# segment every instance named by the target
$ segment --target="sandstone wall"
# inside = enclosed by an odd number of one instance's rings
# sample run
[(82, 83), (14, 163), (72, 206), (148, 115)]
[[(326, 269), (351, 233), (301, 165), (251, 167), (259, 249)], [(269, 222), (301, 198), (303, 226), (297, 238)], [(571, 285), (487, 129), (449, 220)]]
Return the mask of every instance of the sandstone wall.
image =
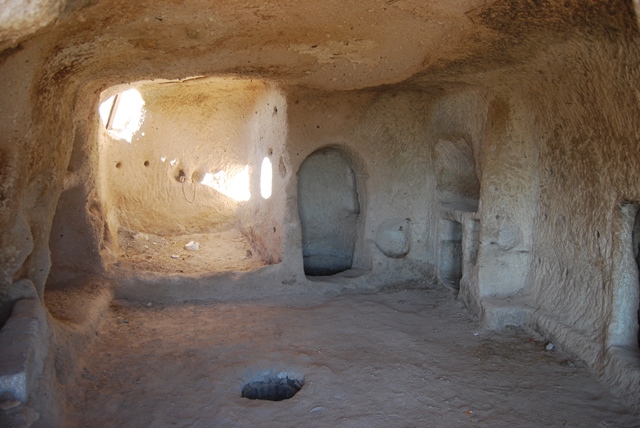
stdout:
[[(16, 299), (43, 295), (45, 283), (68, 280), (65, 273), (106, 273), (117, 252), (116, 226), (157, 231), (210, 230), (229, 226), (235, 219), (265, 258), (301, 275), (302, 253), (297, 203), (297, 171), (311, 153), (325, 147), (338, 147), (351, 157), (358, 187), (360, 211), (352, 277), (341, 282), (377, 287), (406, 279), (432, 280), (438, 275), (448, 222), (460, 223), (462, 256), (460, 296), (473, 312), (496, 328), (510, 324), (531, 325), (583, 360), (631, 404), (638, 405), (637, 335), (638, 271), (630, 256), (633, 238), (630, 223), (640, 202), (639, 103), (636, 87), (640, 77), (639, 37), (630, 2), (548, 1), (543, 8), (528, 2), (463, 1), (448, 6), (406, 2), (382, 5), (351, 0), (339, 11), (327, 2), (297, 2), (299, 14), (293, 19), (287, 2), (252, 4), (221, 3), (212, 14), (200, 13), (211, 5), (195, 1), (177, 12), (174, 4), (159, 1), (142, 8), (131, 2), (70, 2), (63, 15), (61, 2), (42, 2), (14, 20), (0, 21), (0, 94), (0, 326), (5, 322)], [(149, 112), (144, 145), (108, 141), (96, 115), (102, 91), (115, 85), (152, 79), (180, 79), (197, 75), (255, 78), (239, 96), (213, 98), (192, 92), (153, 113), (164, 89), (148, 89)], [(248, 163), (253, 199), (241, 206), (209, 191), (202, 207), (194, 208), (184, 200), (176, 173), (159, 160), (170, 152), (181, 159), (186, 177), (199, 177), (214, 159)], [(274, 194), (266, 201), (259, 196), (259, 169), (264, 156), (272, 160)], [(279, 277), (283, 286), (313, 286), (301, 277), (290, 283)], [(210, 145), (222, 132), (239, 140)], [(474, 172), (451, 168), (451, 159)], [(194, 143), (177, 147), (172, 142), (185, 138)], [(224, 101), (230, 110), (217, 110)]]
[[(265, 85), (237, 80), (214, 79), (206, 82), (199, 80), (159, 84), (149, 83), (140, 85), (139, 90), (145, 102), (145, 119), (131, 143), (102, 132), (98, 140), (104, 165), (107, 190), (103, 196), (117, 213), (118, 224), (130, 230), (159, 234), (208, 232), (228, 229), (236, 224), (238, 207), (244, 195), (225, 194), (201, 183), (207, 174), (219, 174), (221, 185), (241, 174), (248, 164), (249, 146), (253, 144), (250, 123), (254, 116), (254, 106)], [(178, 178), (184, 174), (184, 183)]]
[[(285, 96), (276, 84), (266, 83), (265, 89), (256, 100), (250, 122), (251, 134), (247, 160), (249, 166), (251, 199), (240, 207), (238, 224), (241, 230), (251, 241), (254, 248), (266, 263), (277, 263), (282, 261), (286, 236), (291, 233), (285, 222), (288, 198), (286, 192), (287, 184), (294, 173), (289, 160), (289, 154), (285, 148), (288, 130), (288, 108)], [(271, 181), (272, 193), (268, 199), (262, 198), (261, 179), (263, 162), (265, 158), (269, 159), (272, 169)]]
[[(614, 34), (590, 43), (569, 43), (556, 47), (548, 52), (546, 67), (538, 78), (530, 77), (535, 84), (523, 89), (523, 96), (532, 100), (531, 108), (536, 118), (535, 138), (540, 144), (540, 196), (538, 212), (535, 219), (534, 247), (529, 284), (540, 324), (584, 359), (601, 374), (605, 373), (605, 357), (611, 345), (637, 346), (638, 275), (636, 266), (628, 264), (624, 273), (620, 269), (625, 253), (632, 254), (631, 235), (622, 235), (623, 221), (622, 203), (640, 201), (640, 171), (638, 130), (640, 125), (640, 113), (636, 91), (632, 89), (640, 77), (640, 63), (638, 59), (638, 37), (636, 33), (624, 36)], [(622, 317), (627, 325), (614, 332), (610, 326)], [(637, 392), (628, 389), (624, 392), (630, 400), (638, 400)], [(635, 277), (635, 281), (621, 283), (624, 276)]]
[[(297, 90), (289, 93), (289, 133), (287, 146), (293, 170), (298, 171), (300, 166), (309, 155), (320, 148), (335, 147), (346, 152), (352, 161), (360, 207), (353, 267), (371, 271), (371, 281), (378, 284), (426, 275), (432, 277), (436, 274), (434, 264), (437, 202), (435, 196), (435, 179), (431, 143), (428, 138), (428, 120), (434, 96), (428, 92), (414, 91), (361, 91), (338, 93)], [(388, 257), (380, 248), (386, 231), (403, 228), (409, 249), (404, 257)], [(302, 257), (301, 239), (296, 237), (290, 241), (289, 255), (301, 264)], [(288, 214), (293, 226), (299, 231), (300, 226), (295, 203), (289, 203)], [(289, 197), (294, 198), (297, 191), (297, 180), (293, 179), (286, 190)]]

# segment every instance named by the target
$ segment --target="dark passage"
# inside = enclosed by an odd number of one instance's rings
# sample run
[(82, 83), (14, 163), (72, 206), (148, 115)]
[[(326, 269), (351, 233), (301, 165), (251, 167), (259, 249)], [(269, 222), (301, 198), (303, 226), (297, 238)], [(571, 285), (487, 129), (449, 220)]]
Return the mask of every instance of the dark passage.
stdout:
[(460, 280), (462, 277), (462, 225), (456, 221), (443, 219), (441, 222), (441, 228), (440, 233), (441, 237), (440, 248), (439, 275), (440, 281), (444, 284), (448, 284), (458, 288)]
[(310, 155), (302, 164), (298, 173), (298, 206), (302, 230), (303, 262), (306, 275), (315, 276), (332, 275), (352, 268), (354, 249), (357, 237), (357, 227), (360, 210), (355, 176), (348, 159), (341, 151), (334, 149), (324, 149)]

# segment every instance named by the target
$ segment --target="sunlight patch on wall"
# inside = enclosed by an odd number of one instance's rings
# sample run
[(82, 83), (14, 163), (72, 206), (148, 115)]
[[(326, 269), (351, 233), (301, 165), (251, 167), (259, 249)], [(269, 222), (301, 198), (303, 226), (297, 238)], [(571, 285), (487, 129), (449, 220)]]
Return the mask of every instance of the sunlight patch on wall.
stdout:
[(206, 173), (200, 184), (208, 186), (237, 201), (248, 201), (251, 196), (249, 184), (249, 166), (245, 165), (241, 170), (229, 171), (222, 170), (216, 173)]
[(99, 114), (105, 127), (110, 135), (117, 139), (122, 139), (131, 143), (133, 137), (140, 128), (144, 120), (144, 100), (139, 92), (135, 89), (130, 89), (118, 94), (110, 97), (102, 103), (99, 108)]

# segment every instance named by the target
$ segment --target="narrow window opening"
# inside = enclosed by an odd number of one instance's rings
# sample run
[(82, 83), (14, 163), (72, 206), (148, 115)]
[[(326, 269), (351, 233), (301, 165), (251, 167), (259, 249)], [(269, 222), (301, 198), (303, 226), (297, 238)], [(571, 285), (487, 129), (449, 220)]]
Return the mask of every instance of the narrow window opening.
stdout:
[(272, 164), (269, 158), (265, 157), (262, 162), (261, 168), (260, 181), (260, 186), (261, 196), (265, 199), (269, 199), (272, 193)]

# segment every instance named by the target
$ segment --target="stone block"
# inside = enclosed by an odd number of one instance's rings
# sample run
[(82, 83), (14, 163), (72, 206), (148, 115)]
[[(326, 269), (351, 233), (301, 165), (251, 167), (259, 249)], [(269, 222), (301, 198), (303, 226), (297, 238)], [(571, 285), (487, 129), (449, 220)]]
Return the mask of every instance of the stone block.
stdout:
[(29, 398), (29, 394), (35, 384), (38, 375), (42, 373), (43, 363), (48, 351), (48, 331), (45, 310), (39, 301), (35, 299), (22, 299), (15, 303), (10, 317), (0, 331), (0, 396), (12, 398), (26, 404)]

